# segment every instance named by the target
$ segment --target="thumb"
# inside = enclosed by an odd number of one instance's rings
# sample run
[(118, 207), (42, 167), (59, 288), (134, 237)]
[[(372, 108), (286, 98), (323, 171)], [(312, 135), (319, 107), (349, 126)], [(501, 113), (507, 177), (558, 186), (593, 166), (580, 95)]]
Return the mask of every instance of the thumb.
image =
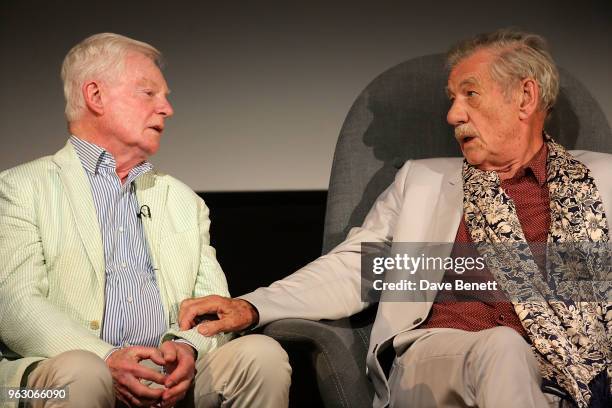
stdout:
[(156, 364), (162, 366), (166, 364), (166, 361), (163, 354), (162, 353), (159, 349), (156, 349), (148, 358)]
[(160, 348), (161, 354), (162, 354), (166, 364), (174, 362), (176, 359), (176, 344), (175, 344), (171, 341), (165, 341)]

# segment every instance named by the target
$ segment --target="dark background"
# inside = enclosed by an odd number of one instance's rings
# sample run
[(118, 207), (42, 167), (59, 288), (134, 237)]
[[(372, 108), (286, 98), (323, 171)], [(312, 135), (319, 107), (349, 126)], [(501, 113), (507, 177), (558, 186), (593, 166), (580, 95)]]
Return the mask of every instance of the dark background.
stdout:
[(267, 192), (247, 193), (240, 192), (200, 193), (210, 210), (211, 226), (211, 242), (217, 251), (217, 257), (227, 276), (230, 293), (234, 295), (243, 294), (260, 286), (267, 286), (275, 280), (280, 279), (319, 256), (321, 252), (323, 232), (323, 222), (325, 210), (326, 191)]

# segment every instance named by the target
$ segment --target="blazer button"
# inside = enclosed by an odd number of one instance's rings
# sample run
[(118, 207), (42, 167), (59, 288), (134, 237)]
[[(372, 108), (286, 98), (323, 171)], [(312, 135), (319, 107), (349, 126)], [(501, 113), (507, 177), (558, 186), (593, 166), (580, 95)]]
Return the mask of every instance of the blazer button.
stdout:
[(99, 321), (95, 320), (94, 320), (90, 322), (90, 328), (93, 330), (98, 330), (100, 328), (100, 324)]
[(418, 318), (412, 322), (414, 323), (412, 324), (416, 324), (415, 325), (420, 323), (422, 322), (422, 318)]

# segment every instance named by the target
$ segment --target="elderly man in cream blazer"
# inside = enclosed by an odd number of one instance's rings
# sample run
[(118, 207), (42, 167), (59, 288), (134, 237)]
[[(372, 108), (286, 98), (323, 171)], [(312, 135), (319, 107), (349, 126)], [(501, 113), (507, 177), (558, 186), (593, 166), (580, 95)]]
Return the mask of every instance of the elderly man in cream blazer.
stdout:
[[(361, 242), (379, 242), (394, 248), (402, 243), (501, 244), (524, 249), (524, 253), (512, 252), (512, 259), (535, 259), (524, 246), (526, 242), (610, 244), (609, 220), (612, 215), (612, 155), (592, 152), (567, 152), (543, 131), (545, 119), (558, 93), (558, 72), (541, 36), (511, 30), (502, 30), (465, 40), (452, 49), (447, 60), (450, 68), (447, 90), (452, 104), (447, 116), (465, 159), (439, 158), (407, 162), (397, 174), (393, 183), (377, 199), (361, 227), (352, 229), (345, 241), (323, 256), (284, 279), (233, 300), (215, 296), (185, 301), (178, 318), (182, 329), (196, 326), (195, 315), (216, 312), (221, 319), (197, 325), (205, 337), (285, 318), (334, 319), (350, 316), (370, 305), (361, 295)], [(375, 389), (374, 407), (539, 407), (558, 406), (559, 398), (542, 392), (543, 381), (565, 399), (581, 407), (606, 405), (610, 398), (612, 303), (539, 302), (512, 298), (512, 302), (487, 303), (480, 300), (449, 305), (437, 298), (419, 302), (381, 301), (371, 335), (366, 367)], [(489, 267), (497, 283), (506, 281), (517, 269)], [(521, 266), (532, 279), (542, 279), (536, 263), (524, 261)], [(516, 280), (504, 288), (521, 287), (524, 282)]]
[[(59, 152), (0, 173), (0, 386), (5, 386), (0, 405), (15, 406), (20, 396), (29, 398), (33, 406), (99, 407), (126, 406), (287, 406), (291, 370), (285, 352), (274, 340), (257, 334), (232, 341), (227, 333), (204, 338), (195, 329), (182, 331), (177, 325), (180, 302), (188, 298), (215, 294), (228, 296), (227, 283), (209, 241), (208, 207), (189, 187), (172, 177), (155, 171), (146, 159), (157, 151), (167, 118), (174, 113), (167, 99), (168, 89), (159, 67), (160, 53), (150, 45), (115, 34), (104, 33), (89, 37), (69, 51), (62, 66), (70, 140)], [(60, 388), (67, 394), (47, 394)]]

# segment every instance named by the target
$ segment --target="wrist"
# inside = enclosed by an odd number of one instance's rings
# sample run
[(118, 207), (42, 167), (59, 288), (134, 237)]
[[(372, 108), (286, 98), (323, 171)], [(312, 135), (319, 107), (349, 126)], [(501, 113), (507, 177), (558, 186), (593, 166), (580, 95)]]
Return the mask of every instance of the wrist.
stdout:
[(110, 350), (109, 350), (103, 358), (103, 359), (106, 363), (111, 356), (111, 355), (118, 351), (122, 349), (122, 347), (114, 347)]
[(251, 316), (250, 323), (248, 327), (244, 330), (251, 330), (255, 328), (258, 325), (259, 321), (259, 313), (257, 309), (253, 304), (248, 301), (244, 299), (239, 299), (242, 301), (246, 304)]
[(173, 342), (176, 346), (180, 348), (188, 351), (193, 357), (195, 360), (197, 357), (197, 350), (189, 343), (188, 342), (181, 339), (174, 339)]

